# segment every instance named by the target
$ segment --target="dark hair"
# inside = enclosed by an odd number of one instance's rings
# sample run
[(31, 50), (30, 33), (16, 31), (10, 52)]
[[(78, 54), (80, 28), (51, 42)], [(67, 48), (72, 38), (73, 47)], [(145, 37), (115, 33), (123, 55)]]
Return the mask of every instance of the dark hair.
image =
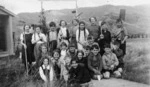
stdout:
[(73, 21), (77, 21), (75, 22), (79, 23), (79, 20), (77, 19), (73, 19), (72, 22), (73, 25)]
[(86, 50), (91, 50), (91, 47), (88, 45), (83, 48)]
[(67, 44), (64, 42), (62, 42), (60, 46), (63, 47), (61, 46), (66, 46), (67, 48)]
[(56, 27), (56, 23), (54, 22), (50, 22), (49, 25), (49, 27)]
[(69, 45), (69, 49), (71, 47), (76, 47), (74, 43), (70, 43)]
[(96, 49), (100, 49), (99, 45), (97, 44), (93, 44), (91, 48), (91, 50)]
[(89, 40), (93, 39), (93, 36), (89, 35), (87, 38), (87, 40)]
[(61, 23), (64, 21), (66, 26), (67, 24), (67, 22), (65, 20), (60, 20), (59, 26), (60, 25), (61, 27)]
[(72, 58), (70, 63), (72, 64), (73, 61), (76, 61), (77, 64), (77, 59), (76, 58)]
[(106, 44), (105, 43), (104, 48), (111, 48), (110, 45), (111, 44)]
[(42, 43), (39, 47), (40, 54), (42, 52), (42, 48), (43, 46), (46, 47), (47, 50), (47, 43)]
[(119, 22), (123, 23), (121, 18), (120, 18), (116, 20), (116, 23), (120, 23)]
[(42, 65), (43, 65), (44, 60), (47, 59), (48, 61), (48, 65), (50, 63), (50, 59), (49, 58), (45, 56), (42, 60), (41, 66)]
[(107, 23), (104, 21), (102, 21), (101, 26), (102, 26)]
[(35, 29), (39, 27), (41, 31), (42, 27), (39, 25), (35, 25)]
[[(81, 21), (79, 24), (79, 31), (78, 40), (80, 37), (80, 25), (83, 24), (85, 25), (85, 22)], [(85, 26), (84, 29), (84, 38), (86, 35)]]
[(120, 44), (117, 40), (116, 42), (115, 40), (114, 45), (120, 46)]
[(79, 53), (83, 53), (81, 54), (84, 55), (84, 52), (81, 50), (78, 50), (77, 53), (77, 57)]
[(60, 50), (59, 49), (55, 49), (52, 54), (52, 58), (56, 52), (57, 54), (58, 52), (60, 58)]
[(94, 18), (96, 22), (97, 20), (97, 18), (96, 17), (92, 17), (90, 18), (89, 19), (90, 23), (91, 21), (91, 19)]
[(26, 28), (24, 27), (29, 26), (30, 29), (32, 27), (29, 25), (24, 25), (23, 28), (24, 31), (25, 29)]
[(80, 26), (80, 24), (84, 24), (85, 26), (85, 22), (84, 21), (80, 21), (79, 24)]

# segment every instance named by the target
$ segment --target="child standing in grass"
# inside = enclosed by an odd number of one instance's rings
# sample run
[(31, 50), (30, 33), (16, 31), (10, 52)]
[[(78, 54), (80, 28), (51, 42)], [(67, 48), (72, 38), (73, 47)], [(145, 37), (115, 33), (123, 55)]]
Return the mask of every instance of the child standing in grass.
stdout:
[(41, 78), (44, 82), (44, 87), (53, 87), (53, 82), (54, 74), (52, 62), (48, 59), (50, 58), (45, 57), (43, 60), (43, 62), (39, 69), (39, 73)]
[(97, 44), (93, 44), (95, 45), (92, 45), (91, 52), (88, 57), (88, 67), (90, 71), (91, 78), (100, 80), (101, 78), (102, 62), (102, 59), (100, 54), (99, 53), (100, 49), (98, 45)]
[(54, 22), (50, 22), (49, 26), (50, 28), (47, 35), (48, 43), (50, 52), (52, 53), (57, 47), (58, 31), (58, 29), (56, 27), (56, 23)]
[(110, 78), (110, 74), (115, 74), (116, 77), (118, 73), (116, 73), (117, 69), (116, 69), (119, 63), (116, 55), (112, 52), (109, 44), (106, 44), (104, 47), (105, 52), (102, 58), (103, 64), (103, 72), (102, 70), (104, 78), (108, 78), (106, 79)]

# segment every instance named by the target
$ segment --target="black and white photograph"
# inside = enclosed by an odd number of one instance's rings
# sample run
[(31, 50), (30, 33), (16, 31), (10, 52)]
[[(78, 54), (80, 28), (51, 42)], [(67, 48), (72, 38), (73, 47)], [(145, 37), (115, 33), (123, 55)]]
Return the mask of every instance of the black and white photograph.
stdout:
[(0, 87), (150, 87), (150, 0), (0, 0)]

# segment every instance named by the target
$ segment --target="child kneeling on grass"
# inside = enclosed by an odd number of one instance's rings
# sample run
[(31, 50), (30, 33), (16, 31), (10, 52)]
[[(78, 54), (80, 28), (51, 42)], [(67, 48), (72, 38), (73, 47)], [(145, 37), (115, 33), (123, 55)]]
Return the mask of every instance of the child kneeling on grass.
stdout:
[(52, 64), (49, 59), (50, 58), (45, 58), (44, 57), (43, 62), (39, 69), (39, 73), (41, 78), (44, 82), (44, 87), (53, 87), (53, 84), (54, 72), (52, 65)]
[(99, 45), (95, 44), (93, 44), (91, 48), (91, 52), (88, 57), (88, 66), (90, 73), (92, 79), (96, 79), (100, 80), (102, 77), (101, 73), (102, 67), (102, 60), (101, 56), (99, 52), (100, 52), (100, 48)]
[(124, 50), (120, 49), (120, 43), (116, 41), (117, 42), (114, 42), (115, 49), (113, 51), (116, 55), (118, 59), (119, 63), (119, 66), (118, 64), (117, 68), (120, 73), (120, 75), (119, 75), (120, 77), (123, 71), (124, 64), (123, 59), (124, 58), (123, 51)]
[(89, 87), (90, 85), (90, 80), (91, 82), (90, 75), (88, 72), (87, 68), (84, 66), (80, 66), (82, 65), (78, 64), (76, 59), (72, 59), (71, 62), (71, 69), (69, 71), (70, 76), (69, 80), (70, 82), (69, 83), (76, 86), (72, 86), (74, 87)]
[(102, 55), (103, 66), (103, 70), (102, 70), (104, 78), (108, 79), (109, 77), (110, 79), (110, 75), (113, 74), (114, 74), (116, 78), (117, 77), (121, 74), (117, 71), (117, 67), (119, 63), (117, 58), (115, 54), (112, 52), (109, 44), (107, 44), (104, 46), (104, 50), (105, 52), (103, 56)]

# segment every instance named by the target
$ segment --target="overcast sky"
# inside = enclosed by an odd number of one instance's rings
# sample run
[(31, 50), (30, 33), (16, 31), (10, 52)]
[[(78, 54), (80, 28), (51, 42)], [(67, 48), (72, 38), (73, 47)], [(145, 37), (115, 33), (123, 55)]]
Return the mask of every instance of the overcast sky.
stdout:
[[(0, 0), (0, 4), (4, 6), (11, 11), (17, 14), (17, 13), (24, 12), (39, 12), (40, 10), (41, 4), (40, 6), (40, 1), (38, 0)], [(78, 0), (78, 6), (81, 7), (91, 7), (103, 5), (107, 4), (118, 5), (125, 5), (132, 6), (144, 4), (150, 4), (150, 0)], [(75, 2), (73, 1), (74, 2), (70, 1), (67, 1), (63, 2), (63, 0), (61, 1), (46, 1), (43, 3), (45, 11), (46, 10), (56, 10), (70, 8), (68, 9), (75, 8)]]

